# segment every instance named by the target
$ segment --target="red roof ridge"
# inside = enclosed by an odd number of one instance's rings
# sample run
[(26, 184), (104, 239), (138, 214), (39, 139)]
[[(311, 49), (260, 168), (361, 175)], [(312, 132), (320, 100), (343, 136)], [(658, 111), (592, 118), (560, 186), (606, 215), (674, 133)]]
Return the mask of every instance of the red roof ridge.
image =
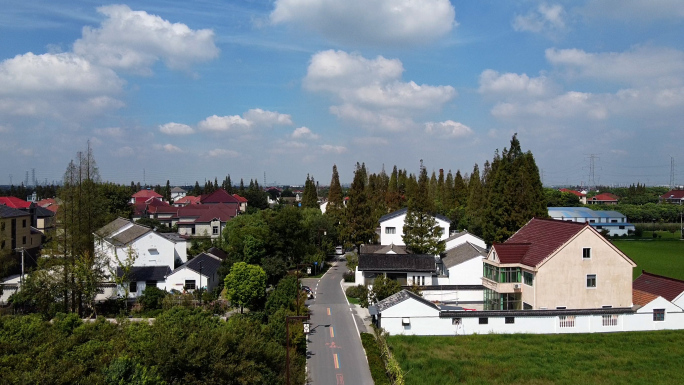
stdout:
[(659, 278), (668, 280), (680, 283), (684, 283), (684, 280), (680, 280), (675, 278), (659, 275), (652, 273), (650, 273), (644, 270), (642, 270), (642, 275), (646, 275)]

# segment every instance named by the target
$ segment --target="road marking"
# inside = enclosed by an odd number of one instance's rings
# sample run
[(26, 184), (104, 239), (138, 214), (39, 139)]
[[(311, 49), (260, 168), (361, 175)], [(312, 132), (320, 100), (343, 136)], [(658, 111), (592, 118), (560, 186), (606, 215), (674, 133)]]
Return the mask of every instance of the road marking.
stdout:
[(343, 376), (341, 373), (338, 373), (336, 376), (336, 385), (344, 385), (344, 381)]
[(329, 328), (330, 332), (330, 337), (333, 338), (334, 338), (334, 330), (332, 326)]
[(340, 367), (339, 363), (338, 354), (333, 354), (334, 360), (334, 364), (336, 369), (339, 369)]
[(331, 311), (330, 308), (327, 308), (327, 315), (331, 316), (329, 315), (331, 315)]

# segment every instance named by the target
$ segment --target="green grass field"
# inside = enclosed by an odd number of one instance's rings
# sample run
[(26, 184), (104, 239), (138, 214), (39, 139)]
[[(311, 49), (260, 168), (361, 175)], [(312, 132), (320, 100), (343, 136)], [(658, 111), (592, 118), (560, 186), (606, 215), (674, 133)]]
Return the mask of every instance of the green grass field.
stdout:
[(394, 336), (388, 338), (388, 342), (404, 373), (406, 385), (494, 384), (684, 384), (684, 370), (681, 365), (684, 354), (684, 331), (657, 331), (649, 332), (607, 333), (556, 335), (479, 335), (452, 337)]
[(646, 239), (644, 240), (613, 240), (613, 244), (633, 260), (637, 265), (633, 272), (635, 278), (639, 276), (642, 270), (657, 274), (679, 279), (684, 280), (684, 241), (674, 240), (661, 240)]

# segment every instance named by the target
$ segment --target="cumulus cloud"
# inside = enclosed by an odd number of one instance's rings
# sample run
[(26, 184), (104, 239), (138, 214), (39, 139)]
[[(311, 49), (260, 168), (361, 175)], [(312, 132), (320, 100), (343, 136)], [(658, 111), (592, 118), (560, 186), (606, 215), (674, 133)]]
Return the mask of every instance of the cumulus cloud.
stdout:
[(429, 122), (425, 124), (425, 132), (429, 134), (445, 137), (451, 138), (455, 138), (468, 136), (473, 134), (473, 130), (469, 127), (459, 122), (457, 122), (450, 120), (442, 122)]
[(123, 107), (123, 102), (117, 98), (126, 83), (110, 69), (94, 65), (79, 56), (69, 53), (35, 55), (31, 52), (0, 62), (0, 112), (8, 115), (53, 117), (64, 119), (73, 119), (92, 116)]
[(615, 52), (589, 53), (580, 49), (558, 49), (552, 48), (545, 50), (546, 59), (553, 65), (565, 70), (567, 75), (571, 77), (582, 77), (635, 85), (651, 85), (655, 84), (663, 86), (681, 85), (684, 78), (684, 52), (675, 49), (644, 46), (637, 46), (625, 52)]
[(328, 50), (317, 53), (312, 58), (303, 83), (307, 90), (330, 94), (334, 100), (341, 104), (331, 106), (330, 111), (338, 117), (358, 122), (365, 125), (390, 130), (402, 130), (414, 125), (412, 118), (425, 112), (438, 110), (457, 95), (455, 89), (450, 86), (419, 85), (412, 81), (402, 82), (403, 65), (398, 59), (387, 59), (381, 56), (374, 59), (367, 59), (358, 54), (350, 54), (343, 51)]
[(154, 149), (159, 150), (170, 153), (179, 153), (184, 152), (180, 148), (174, 145), (170, 144), (165, 144), (163, 145), (159, 144), (155, 144), (153, 147)]
[(292, 134), (292, 138), (297, 139), (318, 139), (319, 135), (313, 133), (309, 128), (305, 127), (299, 127), (294, 130)]
[(178, 123), (170, 122), (159, 126), (159, 130), (163, 133), (169, 135), (186, 135), (194, 133), (194, 129), (187, 125)]
[(277, 112), (271, 111), (266, 111), (262, 109), (258, 108), (256, 109), (251, 109), (244, 113), (243, 117), (247, 120), (258, 126), (269, 127), (277, 125), (292, 125), (293, 123), (290, 114), (282, 114)]
[(93, 62), (106, 67), (142, 74), (151, 74), (154, 63), (160, 60), (164, 62), (168, 68), (187, 70), (192, 64), (209, 60), (218, 56), (218, 49), (214, 43), (214, 32), (207, 29), (193, 30), (183, 23), (173, 23), (143, 11), (134, 11), (125, 5), (109, 5), (98, 8), (98, 12), (107, 17), (98, 28), (83, 27), (82, 38), (74, 43), (73, 49), (75, 53)]
[(566, 15), (563, 6), (559, 4), (554, 4), (540, 3), (536, 9), (530, 10), (526, 15), (516, 15), (512, 23), (513, 29), (517, 31), (526, 31), (536, 33), (541, 33), (554, 34), (565, 29), (566, 25), (564, 19)]
[(239, 156), (239, 153), (235, 151), (231, 150), (223, 149), (213, 149), (208, 152), (209, 157), (222, 157), (235, 158)]
[(347, 0), (343, 1), (331, 0), (276, 0), (270, 19), (273, 24), (287, 24), (297, 28), (312, 30), (334, 41), (350, 44), (373, 45), (393, 45), (397, 46), (422, 44), (430, 42), (449, 33), (456, 24), (454, 6), (447, 0), (423, 0), (419, 1), (409, 0)]
[(228, 116), (221, 116), (213, 115), (199, 122), (198, 126), (200, 130), (220, 132), (249, 129), (252, 125), (252, 123), (238, 115)]
[(343, 146), (339, 146), (327, 144), (323, 144), (325, 145), (321, 145), (321, 149), (326, 153), (341, 154), (347, 152), (347, 148)]
[(518, 98), (522, 96), (540, 97), (551, 93), (555, 87), (553, 86), (551, 81), (545, 76), (531, 78), (526, 74), (507, 73), (501, 74), (491, 69), (487, 69), (481, 73), (479, 80), (479, 92), (486, 95), (507, 96)]
[(128, 146), (124, 146), (113, 151), (112, 154), (117, 157), (129, 157), (135, 154), (134, 149)]

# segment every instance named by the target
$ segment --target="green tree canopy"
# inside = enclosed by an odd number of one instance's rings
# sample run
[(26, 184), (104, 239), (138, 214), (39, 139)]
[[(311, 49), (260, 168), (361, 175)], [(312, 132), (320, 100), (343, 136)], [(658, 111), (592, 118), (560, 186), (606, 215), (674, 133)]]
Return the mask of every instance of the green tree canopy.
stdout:
[(420, 254), (428, 254), (437, 255), (443, 252), (445, 247), (444, 243), (440, 241), (442, 230), (438, 225), (434, 216), (434, 201), (430, 200), (428, 195), (429, 183), (426, 169), (421, 165), (421, 169), (416, 192), (409, 202), (406, 218), (404, 223), (402, 239), (406, 245), (413, 253)]
[(238, 262), (233, 265), (229, 273), (226, 277), (224, 283), (228, 300), (234, 305), (239, 305), (242, 314), (244, 306), (250, 306), (256, 303), (264, 297), (266, 285), (266, 274), (260, 266), (256, 265), (251, 265), (244, 262)]

